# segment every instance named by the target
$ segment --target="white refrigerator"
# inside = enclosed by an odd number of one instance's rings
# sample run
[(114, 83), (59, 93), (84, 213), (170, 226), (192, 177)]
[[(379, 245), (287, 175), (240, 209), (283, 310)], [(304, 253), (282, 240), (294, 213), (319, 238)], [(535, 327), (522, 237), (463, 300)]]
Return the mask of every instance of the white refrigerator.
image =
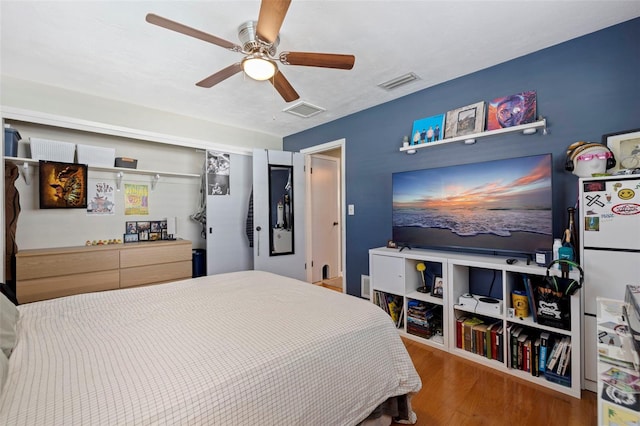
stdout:
[(580, 250), (580, 262), (585, 274), (585, 280), (582, 292), (583, 298), (583, 368), (584, 388), (597, 392), (597, 340), (596, 329), (597, 297), (624, 300), (626, 285), (631, 284), (640, 285), (640, 175), (626, 175), (588, 178), (580, 178), (579, 183)]

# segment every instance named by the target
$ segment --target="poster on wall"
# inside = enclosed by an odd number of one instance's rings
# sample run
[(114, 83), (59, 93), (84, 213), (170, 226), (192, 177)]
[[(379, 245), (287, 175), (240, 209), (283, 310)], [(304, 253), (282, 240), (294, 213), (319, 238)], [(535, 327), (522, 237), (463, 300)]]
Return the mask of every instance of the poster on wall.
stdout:
[(82, 164), (65, 163), (46, 161), (39, 161), (39, 209), (71, 208), (87, 208), (87, 166)]
[(229, 180), (230, 170), (230, 154), (211, 151), (207, 151), (207, 191), (208, 195), (230, 195), (230, 184)]
[(414, 121), (412, 132), (412, 137), (411, 144), (415, 145), (433, 142), (441, 140), (444, 132), (445, 114), (441, 114), (433, 116)]
[(149, 213), (148, 199), (149, 189), (148, 185), (125, 184), (125, 215), (148, 215)]
[(447, 112), (446, 119), (445, 138), (449, 138), (478, 133), (482, 132), (484, 127), (485, 115), (485, 103), (482, 101), (476, 103), (455, 109)]
[(488, 104), (487, 119), (487, 130), (490, 131), (534, 122), (536, 118), (536, 91), (527, 91), (494, 99)]
[(114, 188), (112, 184), (103, 180), (93, 179), (88, 179), (88, 196), (89, 198), (87, 208), (87, 215), (113, 215), (115, 210), (115, 205)]

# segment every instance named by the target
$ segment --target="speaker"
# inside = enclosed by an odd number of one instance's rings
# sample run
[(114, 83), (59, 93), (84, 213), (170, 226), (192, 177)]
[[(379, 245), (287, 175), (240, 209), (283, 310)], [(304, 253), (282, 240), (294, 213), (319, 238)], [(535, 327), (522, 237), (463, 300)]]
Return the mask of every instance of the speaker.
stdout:
[(610, 157), (606, 159), (606, 170), (613, 168), (616, 164), (616, 160), (613, 153), (610, 148), (605, 145), (599, 143), (595, 143), (580, 141), (572, 144), (568, 147), (566, 155), (565, 166), (565, 171), (573, 172), (575, 165), (574, 161), (580, 154), (582, 152), (590, 148), (601, 147), (606, 149), (610, 153)]

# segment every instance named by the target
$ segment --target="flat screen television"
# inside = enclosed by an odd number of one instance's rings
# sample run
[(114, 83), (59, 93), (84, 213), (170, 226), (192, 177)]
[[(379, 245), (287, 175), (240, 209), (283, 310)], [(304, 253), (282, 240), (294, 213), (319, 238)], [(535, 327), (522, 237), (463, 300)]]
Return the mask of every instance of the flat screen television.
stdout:
[(393, 206), (392, 217), (393, 226), (392, 239), (400, 247), (410, 247), (488, 252), (495, 254), (509, 254), (533, 255), (538, 248), (551, 250), (553, 243), (552, 181), (552, 154), (538, 155), (394, 173), (392, 177)]

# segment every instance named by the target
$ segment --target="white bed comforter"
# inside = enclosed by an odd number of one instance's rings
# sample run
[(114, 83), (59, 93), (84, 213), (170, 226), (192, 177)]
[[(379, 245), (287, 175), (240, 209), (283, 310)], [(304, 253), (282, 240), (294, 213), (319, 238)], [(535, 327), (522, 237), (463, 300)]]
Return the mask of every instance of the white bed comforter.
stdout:
[(19, 306), (18, 343), (10, 358), (8, 378), (0, 396), (0, 425), (134, 425), (157, 424), (274, 425), (353, 425), (364, 419), (373, 409), (389, 397), (419, 391), (421, 382), (391, 320), (381, 309), (369, 302), (295, 280), (264, 272), (247, 271), (199, 278), (161, 285), (80, 295)]

